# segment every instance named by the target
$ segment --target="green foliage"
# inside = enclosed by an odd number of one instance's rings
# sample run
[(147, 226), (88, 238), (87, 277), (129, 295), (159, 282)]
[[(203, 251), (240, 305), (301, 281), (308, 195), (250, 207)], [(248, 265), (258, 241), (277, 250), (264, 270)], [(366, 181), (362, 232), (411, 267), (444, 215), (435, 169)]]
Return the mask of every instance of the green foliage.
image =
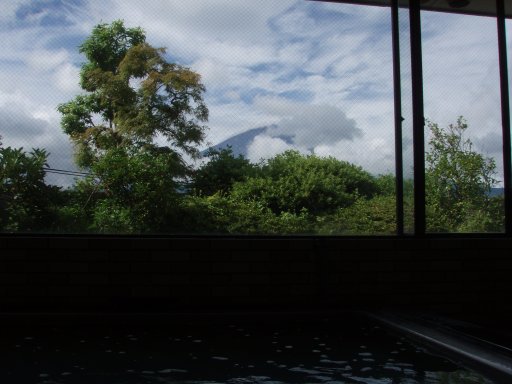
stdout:
[(59, 187), (47, 186), (44, 180), (45, 172), (43, 168), (47, 165), (48, 152), (41, 149), (34, 149), (30, 152), (26, 152), (21, 148), (3, 148), (0, 143), (0, 230), (10, 232), (25, 232), (47, 230), (54, 225), (56, 218), (55, 210), (59, 199)]
[(392, 174), (386, 174), (384, 175), (380, 175), (376, 177), (375, 182), (377, 187), (378, 193), (378, 194), (390, 196), (394, 196), (396, 193), (396, 179), (394, 175)]
[(178, 192), (178, 184), (172, 176), (178, 176), (181, 168), (180, 159), (172, 151), (156, 154), (148, 149), (129, 154), (125, 149), (119, 148), (111, 151), (93, 165), (92, 170), (94, 176), (84, 182), (95, 197), (94, 201), (89, 202), (92, 210), (93, 230), (101, 232), (118, 233), (164, 232), (166, 228), (167, 222), (177, 206)]
[(184, 201), (182, 220), (180, 224), (180, 232), (214, 234), (276, 235), (312, 233), (311, 219), (305, 211), (295, 215), (286, 211), (277, 215), (257, 201), (246, 201), (224, 196), (218, 193), (211, 196), (189, 196)]
[(212, 195), (218, 192), (225, 194), (229, 192), (235, 182), (243, 181), (249, 177), (256, 175), (257, 167), (241, 155), (235, 157), (231, 148), (217, 150), (210, 150), (208, 153), (209, 161), (199, 169), (194, 172), (190, 187), (196, 194), (203, 195)]
[(92, 221), (92, 212), (89, 208), (93, 205), (88, 203), (92, 197), (91, 192), (87, 193), (81, 189), (86, 184), (80, 180), (71, 188), (61, 191), (62, 203), (57, 208), (57, 218), (54, 230), (58, 233), (76, 234), (90, 232), (92, 231), (91, 225)]
[[(122, 21), (118, 20), (109, 25), (107, 24), (101, 24), (96, 26), (91, 35), (80, 47), (80, 53), (84, 53), (89, 61), (89, 67), (83, 68), (82, 80), (91, 69), (99, 69), (106, 72), (116, 72), (119, 64), (125, 56), (130, 47), (136, 46), (145, 42), (145, 34), (143, 30), (139, 28), (133, 28), (127, 29)], [(82, 84), (85, 89), (86, 87)]]
[(450, 124), (446, 130), (431, 122), (426, 123), (431, 133), (431, 138), (429, 142), (430, 149), (426, 154), (426, 169), (427, 229), (432, 232), (470, 232), (482, 230), (482, 223), (489, 222), (489, 227), (496, 227), (501, 217), (492, 217), (490, 192), (492, 187), (498, 182), (495, 178), (496, 170), (496, 165), (494, 160), (474, 151), (470, 140), (463, 137), (468, 128), (467, 122), (460, 116), (456, 124)]
[(318, 233), (324, 235), (390, 235), (396, 233), (396, 200), (395, 195), (379, 195), (369, 199), (361, 198), (348, 207), (339, 209), (336, 213), (322, 217), (317, 218), (317, 223)]
[(103, 233), (136, 233), (143, 232), (139, 226), (138, 228), (136, 217), (133, 217), (132, 210), (119, 204), (117, 201), (113, 201), (108, 199), (100, 200), (95, 208), (94, 213), (92, 227), (93, 231)]
[[(352, 204), (344, 208), (339, 209), (333, 213), (316, 217), (316, 233), (323, 235), (389, 235), (396, 234), (397, 229), (396, 214), (396, 179), (394, 175), (390, 174), (376, 176), (375, 181), (378, 193), (369, 198), (360, 197)], [(404, 180), (404, 229), (407, 234), (413, 232), (413, 195), (412, 180)]]
[(340, 161), (331, 157), (327, 158), (321, 158), (313, 155), (305, 156), (296, 151), (288, 151), (271, 159), (263, 166), (260, 174), (254, 177), (250, 177), (244, 182), (234, 183), (232, 194), (235, 198), (246, 201), (255, 200), (269, 208), (276, 214), (287, 212), (294, 214), (299, 214), (305, 210), (310, 214), (316, 215), (333, 211), (340, 207), (345, 207), (351, 205), (361, 196), (370, 197), (377, 193), (377, 187), (374, 177), (361, 168), (347, 162)]
[(504, 226), (504, 201), (502, 197), (492, 197), (489, 201), (485, 209), (472, 210), (468, 214), (463, 222), (459, 226), (457, 229), (460, 232), (479, 232), (483, 233), (496, 232), (503, 232)]

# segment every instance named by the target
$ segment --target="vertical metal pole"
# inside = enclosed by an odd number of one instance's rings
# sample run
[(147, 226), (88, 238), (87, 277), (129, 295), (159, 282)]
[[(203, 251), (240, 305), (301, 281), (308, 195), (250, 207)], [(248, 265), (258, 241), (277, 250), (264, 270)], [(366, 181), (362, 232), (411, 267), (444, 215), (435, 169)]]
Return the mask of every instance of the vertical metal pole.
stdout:
[(394, 108), (395, 130), (395, 154), (396, 206), (396, 231), (398, 236), (404, 235), (404, 208), (403, 155), (402, 125), (401, 94), (401, 79), (400, 56), (399, 18), (398, 0), (392, 0), (391, 7), (392, 33), (393, 65), (394, 87)]
[(499, 55), (500, 75), (501, 100), (502, 122), (503, 153), (504, 175), (505, 219), (505, 234), (512, 237), (512, 169), (511, 138), (510, 107), (508, 73), (508, 68), (506, 34), (505, 9), (504, 0), (497, 0), (497, 18), (498, 40)]
[(414, 172), (414, 212), (415, 218), (414, 222), (415, 236), (424, 236), (426, 231), (426, 213), (425, 206), (426, 202), (425, 193), (425, 158), (424, 127), (425, 123), (424, 114), (422, 56), (421, 17), (420, 0), (410, 0), (409, 5), (410, 22), (411, 50), (412, 93), (413, 125)]

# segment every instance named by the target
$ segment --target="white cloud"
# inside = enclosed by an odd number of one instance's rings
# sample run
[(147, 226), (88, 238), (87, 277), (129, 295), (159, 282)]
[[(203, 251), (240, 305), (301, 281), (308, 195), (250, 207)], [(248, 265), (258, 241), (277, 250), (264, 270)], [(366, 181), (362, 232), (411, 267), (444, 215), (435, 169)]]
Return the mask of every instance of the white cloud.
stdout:
[(488, 156), (491, 155), (497, 155), (497, 154), (501, 155), (503, 147), (503, 141), (500, 133), (496, 132), (490, 132), (481, 137), (479, 137), (474, 140), (474, 143), (480, 151)]
[(80, 92), (81, 88), (79, 86), (79, 74), (80, 70), (75, 66), (69, 63), (67, 63), (57, 68), (54, 74), (54, 78), (57, 88), (65, 92), (72, 93), (76, 93)]
[(210, 118), (208, 124), (209, 129), (207, 139), (203, 146), (203, 149), (221, 142), (235, 135), (249, 130), (254, 128), (273, 124), (277, 122), (278, 118), (269, 115), (257, 110), (251, 106), (239, 100), (236, 100), (217, 105), (210, 105), (210, 109), (213, 113), (210, 114)]
[[(423, 45), (425, 86), (425, 108), (427, 117), (444, 125), (450, 122), (454, 122), (459, 115), (464, 115), (470, 123), (485, 124), (484, 119), (493, 118), (493, 114), (500, 114), (499, 108), (499, 78), (498, 55), (495, 20), (491, 18), (475, 17), (461, 17), (456, 15), (427, 13), (423, 24), (432, 31), (432, 36), (426, 40)], [(482, 113), (485, 108), (486, 112)]]
[(271, 131), (274, 136), (283, 135), (293, 137), (294, 144), (299, 147), (312, 148), (322, 144), (343, 140), (352, 140), (363, 135), (354, 120), (350, 119), (339, 109), (330, 105), (313, 105), (302, 103), (291, 102), (280, 98), (270, 97), (261, 97), (256, 99), (255, 106), (271, 113), (282, 116), (282, 120), (278, 123), (276, 128)]
[[(248, 147), (247, 153), (247, 157), (253, 162), (258, 162), (263, 159), (268, 159), (276, 155), (284, 152), (288, 150), (298, 150), (297, 146), (286, 143), (283, 139), (269, 136), (265, 134), (266, 135), (259, 135), (255, 137)], [(303, 153), (308, 153), (308, 151), (304, 149), (299, 150)]]
[[(204, 56), (208, 49), (216, 58), (218, 54), (227, 53), (226, 59), (247, 60), (246, 55), (256, 57), (255, 53), (261, 51), (260, 44), (265, 44), (271, 36), (267, 22), (271, 16), (286, 9), (298, 1), (295, 0), (285, 0), (277, 2), (270, 0), (262, 0), (255, 2), (245, 1), (217, 0), (213, 2), (198, 0), (191, 0), (184, 2), (180, 0), (146, 2), (110, 0), (108, 5), (103, 5), (103, 20), (124, 19), (128, 25), (142, 25), (148, 33), (148, 37), (154, 44), (169, 47), (169, 54), (181, 56), (192, 62)], [(231, 47), (239, 53), (235, 54), (225, 49)]]
[(308, 37), (312, 33), (314, 33), (316, 25), (315, 20), (308, 14), (307, 10), (303, 7), (296, 7), (292, 11), (282, 14), (281, 17), (275, 19), (274, 24), (279, 30), (280, 33), (291, 35), (294, 37)]
[[(37, 105), (32, 103), (28, 98), (19, 94), (8, 95), (0, 93), (0, 133), (4, 147), (22, 148), (26, 151), (31, 151), (32, 148), (36, 148), (45, 149), (49, 154), (48, 161), (49, 167), (67, 170), (76, 170), (72, 156), (72, 146), (67, 136), (60, 129), (58, 114), (53, 111), (49, 112), (41, 109), (37, 110)], [(47, 179), (53, 183), (57, 183), (61, 185), (72, 185), (73, 179), (69, 177), (59, 177), (51, 176)]]
[(32, 117), (23, 107), (14, 103), (7, 103), (0, 107), (0, 131), (3, 138), (4, 145), (8, 146), (15, 143), (24, 143), (24, 147), (30, 148), (32, 145), (31, 141), (36, 137), (45, 133), (47, 128), (47, 122), (41, 119)]
[(33, 51), (28, 53), (26, 61), (30, 69), (38, 72), (53, 71), (57, 67), (64, 65), (69, 62), (70, 58), (69, 52), (62, 48), (57, 50), (37, 49)]
[(206, 85), (207, 89), (219, 89), (236, 86), (241, 80), (250, 76), (250, 71), (242, 66), (238, 65), (231, 65), (221, 60), (208, 56), (206, 56), (193, 63), (191, 67), (201, 75), (203, 83)]
[(80, 92), (79, 81), (79, 75), (80, 69), (72, 63), (70, 54), (62, 48), (57, 50), (38, 49), (28, 55), (26, 62), (28, 67), (39, 76), (51, 79), (58, 90), (69, 93), (76, 93)]
[(28, 2), (25, 0), (10, 0), (2, 3), (2, 10), (0, 13), (0, 24), (8, 23), (12, 21), (14, 18), (16, 11), (19, 7), (22, 4)]
[(297, 67), (304, 67), (308, 61), (309, 57), (309, 53), (312, 48), (313, 42), (311, 41), (302, 41), (300, 42), (295, 42), (284, 45), (276, 48), (276, 52), (275, 59), (279, 61), (280, 63), (288, 66)]
[(232, 90), (228, 91), (223, 95), (230, 101), (240, 101), (241, 97), (240, 93), (236, 91)]
[(324, 144), (319, 146), (314, 149), (314, 153), (319, 156), (332, 156), (338, 159), (346, 161), (358, 165), (374, 174), (383, 174), (394, 173), (395, 166), (394, 145), (394, 138), (374, 137), (367, 140), (358, 139), (351, 143), (341, 142), (330, 144)]

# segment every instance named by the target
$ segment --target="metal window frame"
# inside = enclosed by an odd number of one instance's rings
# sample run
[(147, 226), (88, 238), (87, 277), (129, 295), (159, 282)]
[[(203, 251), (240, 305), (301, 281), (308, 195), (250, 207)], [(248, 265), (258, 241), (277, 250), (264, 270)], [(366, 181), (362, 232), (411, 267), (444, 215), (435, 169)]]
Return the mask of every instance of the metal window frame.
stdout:
[(424, 111), (424, 100), (422, 56), (421, 12), (420, 2), (413, 0), (409, 3), (410, 35), (411, 59), (412, 103), (413, 125), (413, 147), (414, 169), (414, 235), (418, 237), (425, 236), (426, 232), (425, 162), (425, 139), (424, 128), (425, 124)]
[(396, 185), (395, 189), (396, 193), (396, 233), (399, 237), (404, 235), (404, 187), (403, 164), (403, 158), (402, 109), (401, 75), (400, 54), (399, 10), (398, 4), (398, 0), (392, 0), (391, 7), (392, 35), (393, 65), (394, 108), (395, 130), (395, 177)]
[[(396, 212), (397, 222), (397, 236), (404, 236), (404, 213), (402, 123), (401, 109), (402, 105), (401, 84), (400, 51), (399, 8), (405, 8), (409, 9), (410, 34), (412, 98), (413, 128), (414, 186), (414, 237), (423, 237), (434, 234), (427, 233), (426, 223), (425, 138), (424, 98), (422, 56), (422, 37), (421, 18), (422, 6), (419, 0), (391, 0), (390, 6), (381, 0), (309, 0), (314, 1), (360, 4), (364, 5), (387, 6), (391, 7), (392, 34), (395, 131)], [(512, 237), (512, 152), (510, 112), (510, 93), (508, 68), (506, 26), (506, 17), (505, 0), (496, 0), (497, 15), (484, 15), (490, 17), (495, 17), (497, 21), (497, 32), (500, 79), (503, 155), (504, 179), (505, 233), (496, 234), (482, 233), (466, 234), (436, 233), (435, 236), (500, 236)], [(446, 9), (431, 9), (446, 12)], [(457, 13), (466, 13), (461, 10)]]
[(512, 237), (512, 160), (511, 137), (510, 108), (510, 96), (507, 49), (505, 0), (496, 0), (497, 20), (498, 50), (499, 56), (500, 78), (501, 102), (502, 130), (503, 152), (504, 180), (505, 234)]

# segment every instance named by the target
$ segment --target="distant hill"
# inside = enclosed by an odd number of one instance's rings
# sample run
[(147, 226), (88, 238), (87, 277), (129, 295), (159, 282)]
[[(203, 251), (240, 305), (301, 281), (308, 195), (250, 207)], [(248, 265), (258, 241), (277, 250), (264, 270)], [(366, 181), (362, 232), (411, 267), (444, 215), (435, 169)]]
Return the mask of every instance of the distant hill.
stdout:
[(504, 188), (491, 188), (491, 190), (489, 194), (490, 197), (503, 196), (504, 194)]
[[(231, 146), (234, 156), (236, 157), (240, 155), (247, 157), (249, 144), (250, 145), (256, 136), (267, 133), (270, 129), (275, 128), (278, 126), (272, 125), (262, 127), (254, 128), (239, 134), (233, 136), (201, 152), (201, 156), (206, 156), (209, 150), (213, 149), (214, 150), (226, 149), (229, 146)], [(281, 135), (279, 136), (275, 136), (285, 141), (286, 143), (291, 144), (293, 143), (292, 136)]]

